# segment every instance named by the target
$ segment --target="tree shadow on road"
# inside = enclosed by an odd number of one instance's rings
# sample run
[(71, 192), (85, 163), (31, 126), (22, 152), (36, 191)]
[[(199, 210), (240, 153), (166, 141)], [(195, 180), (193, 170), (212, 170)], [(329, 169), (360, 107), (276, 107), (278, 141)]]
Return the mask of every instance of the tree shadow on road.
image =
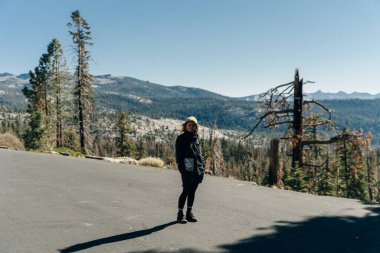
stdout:
[(376, 253), (380, 252), (380, 207), (368, 207), (370, 213), (363, 217), (342, 216), (336, 217), (314, 217), (304, 221), (298, 222), (278, 222), (273, 228), (275, 233), (256, 236), (244, 239), (234, 244), (224, 245), (220, 246), (222, 252), (249, 252), (254, 253), (269, 252), (274, 253), (278, 252), (285, 253), (295, 252), (320, 253), (351, 253), (356, 252), (365, 253)]
[[(217, 252), (232, 253), (238, 252), (241, 253), (295, 253), (293, 252), (302, 253), (354, 253), (358, 252), (363, 253), (376, 253), (380, 252), (380, 207), (368, 207), (369, 212), (365, 217), (342, 216), (320, 217), (313, 217), (303, 221), (295, 222), (280, 221), (272, 227), (259, 229), (263, 234), (243, 239), (232, 244), (221, 245), (217, 246), (220, 250)], [(177, 252), (195, 253), (200, 251), (193, 249), (184, 249)], [(157, 253), (161, 251), (150, 250), (148, 251), (139, 251), (139, 253)], [(264, 230), (268, 230), (267, 234)], [(225, 232), (230, 234), (230, 231)]]
[(68, 248), (58, 250), (59, 252), (64, 253), (75, 252), (83, 250), (102, 245), (112, 243), (128, 240), (148, 235), (155, 232), (162, 230), (167, 227), (168, 227), (177, 223), (176, 221), (172, 221), (164, 224), (153, 227), (153, 228), (126, 233), (118, 235), (102, 238), (82, 243), (77, 244), (67, 247)]

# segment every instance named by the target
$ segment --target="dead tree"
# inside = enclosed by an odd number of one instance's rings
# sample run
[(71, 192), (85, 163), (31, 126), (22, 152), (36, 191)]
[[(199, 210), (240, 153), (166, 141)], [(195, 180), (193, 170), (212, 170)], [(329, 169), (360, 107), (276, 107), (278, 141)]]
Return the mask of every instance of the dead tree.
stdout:
[[(305, 146), (316, 144), (329, 144), (338, 140), (334, 137), (326, 140), (322, 140), (314, 138), (308, 139), (304, 139), (304, 133), (305, 127), (310, 127), (314, 128), (328, 125), (330, 126), (335, 123), (331, 120), (331, 112), (327, 107), (315, 100), (304, 100), (303, 89), (304, 84), (313, 82), (308, 81), (304, 83), (302, 79), (299, 78), (299, 72), (296, 68), (294, 79), (295, 80), (278, 86), (269, 90), (260, 96), (257, 102), (257, 108), (259, 115), (256, 119), (258, 120), (256, 124), (245, 138), (253, 134), (253, 133), (260, 125), (264, 128), (277, 127), (283, 125), (287, 126), (283, 139), (287, 139), (291, 141), (292, 145), (292, 167), (300, 166), (304, 166), (303, 157), (303, 151)], [(304, 107), (308, 110), (314, 110), (315, 106), (328, 114), (328, 119), (322, 118), (318, 120), (310, 121), (307, 116), (304, 115)]]
[(277, 138), (271, 140), (270, 147), (270, 160), (269, 179), (269, 184), (271, 185), (275, 185), (278, 187), (282, 187), (283, 185), (281, 180), (282, 170), (279, 159), (279, 144), (280, 140)]

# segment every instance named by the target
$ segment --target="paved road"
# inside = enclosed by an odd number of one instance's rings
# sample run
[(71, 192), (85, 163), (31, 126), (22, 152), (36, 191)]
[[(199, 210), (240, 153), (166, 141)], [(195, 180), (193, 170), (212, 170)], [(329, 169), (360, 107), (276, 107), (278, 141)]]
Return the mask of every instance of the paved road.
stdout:
[(366, 205), (354, 200), (317, 196), (256, 186), (250, 183), (229, 179), (206, 176), (197, 193), (194, 212), (199, 219), (198, 223), (184, 225), (175, 223), (177, 199), (180, 189), (180, 180), (178, 171), (145, 167), (129, 166), (101, 161), (0, 149), (0, 253), (29, 252), (137, 252), (143, 253), (172, 252), (321, 252), (380, 252), (380, 206)]

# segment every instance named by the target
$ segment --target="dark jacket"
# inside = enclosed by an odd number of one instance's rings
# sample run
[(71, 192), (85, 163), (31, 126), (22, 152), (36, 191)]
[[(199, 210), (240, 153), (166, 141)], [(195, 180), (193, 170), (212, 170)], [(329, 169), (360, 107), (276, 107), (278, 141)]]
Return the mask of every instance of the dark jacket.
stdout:
[(177, 137), (176, 144), (176, 159), (178, 166), (179, 171), (183, 174), (186, 173), (186, 174), (190, 173), (202, 176), (204, 175), (205, 166), (198, 135), (197, 133), (192, 133), (185, 131)]

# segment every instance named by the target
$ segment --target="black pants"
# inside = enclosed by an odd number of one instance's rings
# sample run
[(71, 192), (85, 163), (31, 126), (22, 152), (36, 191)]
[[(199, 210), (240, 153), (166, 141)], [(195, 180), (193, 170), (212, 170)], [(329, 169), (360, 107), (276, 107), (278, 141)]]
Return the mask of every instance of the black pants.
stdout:
[(195, 174), (186, 172), (181, 174), (183, 190), (179, 198), (178, 205), (178, 209), (183, 209), (186, 201), (187, 199), (187, 207), (192, 207), (194, 202), (195, 197), (195, 193), (199, 184), (201, 181), (199, 176)]

